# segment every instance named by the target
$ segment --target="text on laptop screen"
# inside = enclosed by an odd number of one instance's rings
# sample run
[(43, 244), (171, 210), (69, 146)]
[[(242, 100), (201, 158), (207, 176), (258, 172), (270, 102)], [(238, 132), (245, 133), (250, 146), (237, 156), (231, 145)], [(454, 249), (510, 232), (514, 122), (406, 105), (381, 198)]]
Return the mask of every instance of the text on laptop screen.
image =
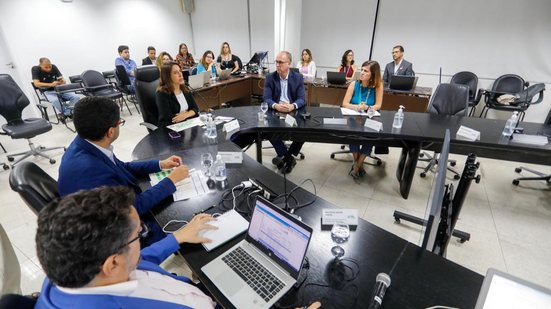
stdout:
[(297, 271), (300, 269), (309, 241), (310, 233), (287, 218), (267, 206), (260, 201), (257, 201), (255, 209), (249, 227), (248, 233), (253, 239), (266, 248)]

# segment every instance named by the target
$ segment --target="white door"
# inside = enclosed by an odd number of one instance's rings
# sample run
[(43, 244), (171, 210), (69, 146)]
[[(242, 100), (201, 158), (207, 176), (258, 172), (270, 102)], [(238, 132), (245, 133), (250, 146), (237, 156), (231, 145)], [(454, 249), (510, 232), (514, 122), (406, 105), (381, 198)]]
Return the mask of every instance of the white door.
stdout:
[[(40, 112), (36, 106), (36, 99), (33, 93), (29, 93), (27, 85), (20, 79), (19, 69), (16, 64), (11, 55), (12, 54), (7, 44), (1, 28), (0, 29), (0, 74), (8, 74), (12, 77), (29, 99), (30, 103), (23, 111), (22, 116), (24, 118), (37, 117), (41, 116)], [(0, 124), (6, 123), (5, 119), (0, 116)]]

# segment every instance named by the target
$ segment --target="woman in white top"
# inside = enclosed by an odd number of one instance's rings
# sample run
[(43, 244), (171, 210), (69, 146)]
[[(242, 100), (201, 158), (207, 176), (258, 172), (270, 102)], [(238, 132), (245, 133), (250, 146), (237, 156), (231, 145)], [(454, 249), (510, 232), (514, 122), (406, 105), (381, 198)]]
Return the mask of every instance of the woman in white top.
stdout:
[(185, 85), (181, 67), (175, 62), (161, 66), (160, 82), (156, 94), (156, 103), (158, 111), (158, 127), (165, 126), (184, 121), (189, 118), (195, 117), (198, 115), (199, 109), (192, 94), (190, 93)]
[(307, 49), (303, 49), (302, 54), (301, 60), (297, 62), (297, 67), (302, 75), (306, 77), (315, 77), (316, 75), (316, 66), (314, 60), (313, 62), (312, 54), (310, 50), (306, 48)]

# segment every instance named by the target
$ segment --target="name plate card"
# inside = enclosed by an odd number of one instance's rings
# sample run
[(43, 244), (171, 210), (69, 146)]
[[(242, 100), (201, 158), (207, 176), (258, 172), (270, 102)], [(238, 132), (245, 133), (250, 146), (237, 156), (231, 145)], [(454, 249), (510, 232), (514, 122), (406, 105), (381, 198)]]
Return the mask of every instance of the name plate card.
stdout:
[(326, 125), (347, 125), (347, 119), (343, 118), (323, 118), (323, 124)]
[(232, 120), (224, 124), (223, 129), (226, 132), (230, 132), (238, 130), (240, 127), (239, 123), (237, 119)]
[(367, 118), (365, 120), (364, 127), (371, 129), (378, 132), (382, 130), (383, 129), (383, 125), (382, 122), (377, 121)]
[(243, 153), (239, 151), (240, 152), (225, 152), (219, 151), (218, 154), (221, 155), (223, 161), (227, 164), (241, 164), (243, 160)]
[(480, 132), (470, 128), (461, 125), (456, 134), (456, 138), (462, 140), (473, 141), (480, 140)]
[(296, 119), (292, 116), (288, 114), (285, 117), (285, 123), (287, 126), (291, 126), (292, 127), (297, 125)]

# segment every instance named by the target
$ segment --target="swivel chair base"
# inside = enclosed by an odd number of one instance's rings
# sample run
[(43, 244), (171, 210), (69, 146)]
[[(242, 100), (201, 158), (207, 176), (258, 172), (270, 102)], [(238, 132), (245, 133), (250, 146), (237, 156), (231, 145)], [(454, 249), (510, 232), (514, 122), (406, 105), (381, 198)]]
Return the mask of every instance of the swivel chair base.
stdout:
[[(418, 225), (425, 226), (427, 225), (427, 221), (421, 218), (416, 217), (400, 211), (394, 211), (393, 215), (396, 223), (400, 223), (401, 221), (402, 220), (410, 222)], [(452, 232), (452, 236), (453, 236), (460, 239), (458, 240), (462, 243), (466, 242), (466, 241), (470, 240), (470, 233), (469, 233), (455, 229)]]
[[(423, 167), (423, 172), (420, 173), (420, 177), (422, 178), (426, 177), (427, 172), (431, 171), (433, 167), (437, 165), (439, 160), (436, 154), (435, 153), (434, 157), (429, 154), (425, 152), (421, 152), (423, 153), (420, 153), (418, 161), (424, 162), (428, 162), (427, 166)], [(447, 170), (454, 174), (454, 180), (459, 180), (460, 178), (459, 172), (448, 166), (447, 165)], [(448, 162), (452, 167), (456, 165), (456, 160), (448, 160)]]
[[(341, 145), (341, 149), (344, 149), (340, 151), (333, 152), (330, 154), (330, 158), (335, 160), (346, 162), (352, 162), (352, 160), (336, 159), (334, 155), (343, 154), (351, 154), (351, 150), (344, 150), (346, 146), (345, 145)], [(383, 162), (379, 157), (372, 155), (367, 156), (374, 161), (372, 162), (364, 161), (363, 164), (375, 166), (381, 166)]]
[(547, 182), (547, 184), (551, 184), (551, 174), (546, 174), (529, 168), (523, 167), (517, 167), (519, 168), (515, 168), (515, 172), (519, 173), (523, 170), (524, 170), (539, 176), (529, 177), (522, 177), (514, 179), (512, 182), (513, 185), (518, 186), (520, 181), (531, 180), (542, 180)]
[[(56, 160), (45, 154), (47, 152), (52, 150), (63, 149), (65, 152), (66, 148), (64, 147), (53, 147), (47, 148), (43, 146), (35, 146), (31, 139), (27, 139), (29, 144), (30, 150), (13, 154), (6, 155), (9, 162), (13, 162), (12, 166), (16, 164), (30, 156), (39, 156), (48, 159), (50, 164), (55, 164)], [(23, 156), (19, 158), (20, 159), (15, 160), (15, 156)]]

